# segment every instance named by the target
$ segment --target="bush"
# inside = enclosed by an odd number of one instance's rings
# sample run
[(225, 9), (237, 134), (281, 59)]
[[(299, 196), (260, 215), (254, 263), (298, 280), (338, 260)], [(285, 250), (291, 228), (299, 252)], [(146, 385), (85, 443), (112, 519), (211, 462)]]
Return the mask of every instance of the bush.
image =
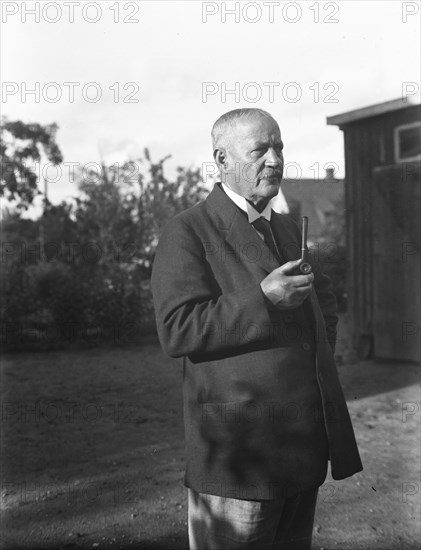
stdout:
[(91, 333), (99, 335), (99, 339), (119, 333), (122, 340), (121, 331), (128, 326), (140, 325), (142, 317), (142, 290), (138, 270), (134, 268), (128, 270), (126, 266), (117, 264), (108, 268), (106, 273), (98, 266), (88, 272), (60, 263), (40, 263), (25, 267), (18, 265), (13, 267), (13, 275), (7, 278), (6, 298), (3, 304), (3, 322), (5, 343), (15, 348), (29, 343), (48, 339), (48, 335), (54, 334), (54, 340), (75, 340)]
[(12, 251), (7, 256), (7, 265), (0, 265), (0, 281), (5, 292), (1, 298), (2, 322), (6, 329), (6, 340), (12, 340), (14, 348), (20, 347), (30, 340), (46, 340), (49, 329), (60, 339), (67, 340), (90, 335), (106, 338), (117, 333), (119, 342), (137, 341), (138, 336), (156, 330), (151, 295), (147, 281), (150, 277), (152, 261), (162, 227), (172, 217), (204, 197), (206, 192), (201, 182), (199, 169), (179, 168), (175, 179), (169, 181), (164, 174), (164, 158), (156, 164), (150, 160), (149, 152), (145, 149), (145, 158), (127, 162), (117, 171), (114, 166), (102, 166), (102, 174), (78, 175), (79, 196), (73, 202), (53, 206), (45, 199), (43, 215), (37, 220), (26, 221), (16, 213), (7, 215), (5, 225), (8, 242)]
[(347, 265), (346, 248), (342, 245), (335, 245), (335, 247), (321, 247), (324, 252), (322, 251), (320, 255), (320, 263), (323, 271), (331, 280), (333, 288), (332, 289), (337, 299), (339, 312), (345, 312), (347, 309), (347, 294), (346, 290), (347, 272)]

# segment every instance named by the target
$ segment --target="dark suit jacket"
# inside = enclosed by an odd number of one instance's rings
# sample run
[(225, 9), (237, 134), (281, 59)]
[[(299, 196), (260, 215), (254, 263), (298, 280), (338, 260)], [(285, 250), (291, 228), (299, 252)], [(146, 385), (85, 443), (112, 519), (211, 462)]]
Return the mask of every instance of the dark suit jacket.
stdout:
[[(183, 358), (184, 417), (187, 453), (186, 485), (199, 492), (235, 498), (256, 499), (273, 499), (321, 485), (325, 479), (330, 458), (333, 479), (341, 479), (360, 471), (362, 467), (346, 404), (338, 378), (333, 356), (337, 320), (335, 299), (330, 290), (330, 281), (312, 261), (315, 276), (313, 292), (301, 307), (288, 311), (280, 311), (270, 307), (260, 287), (260, 282), (279, 265), (266, 245), (249, 223), (246, 217), (217, 184), (205, 200), (173, 218), (165, 227), (158, 244), (151, 280), (159, 339), (164, 350), (169, 356)], [(300, 257), (300, 229), (288, 216), (274, 213), (272, 225), (276, 241), (286, 262)]]

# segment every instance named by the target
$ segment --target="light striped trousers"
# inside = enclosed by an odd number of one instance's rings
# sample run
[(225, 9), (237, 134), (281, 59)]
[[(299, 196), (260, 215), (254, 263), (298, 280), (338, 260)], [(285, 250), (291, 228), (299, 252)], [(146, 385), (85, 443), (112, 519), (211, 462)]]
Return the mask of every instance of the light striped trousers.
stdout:
[(301, 493), (291, 498), (281, 498), (273, 500), (256, 501), (242, 500), (199, 493), (188, 488), (188, 522), (190, 550), (310, 550), (318, 487)]

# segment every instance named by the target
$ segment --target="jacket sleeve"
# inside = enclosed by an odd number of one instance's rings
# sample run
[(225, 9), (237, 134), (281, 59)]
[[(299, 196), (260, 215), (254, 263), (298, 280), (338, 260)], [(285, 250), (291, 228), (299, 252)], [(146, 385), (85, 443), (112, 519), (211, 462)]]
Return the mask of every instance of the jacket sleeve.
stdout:
[(261, 343), (273, 339), (273, 331), (272, 324), (261, 287), (256, 282), (233, 292), (221, 293), (206, 259), (205, 251), (201, 241), (192, 228), (180, 217), (176, 216), (165, 227), (158, 244), (152, 271), (151, 284), (159, 339), (164, 351), (172, 357), (219, 354), (217, 353)]

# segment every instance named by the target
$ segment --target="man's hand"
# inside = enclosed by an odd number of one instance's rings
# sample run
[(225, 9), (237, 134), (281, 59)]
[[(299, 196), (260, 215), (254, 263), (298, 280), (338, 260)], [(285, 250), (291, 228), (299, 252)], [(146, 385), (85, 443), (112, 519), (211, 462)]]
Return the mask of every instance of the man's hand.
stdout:
[(302, 275), (293, 275), (293, 273), (299, 266), (303, 259), (294, 261), (290, 261), (272, 271), (260, 284), (263, 292), (268, 300), (277, 308), (283, 310), (293, 309), (299, 307), (305, 299), (310, 293), (314, 277), (313, 273)]

